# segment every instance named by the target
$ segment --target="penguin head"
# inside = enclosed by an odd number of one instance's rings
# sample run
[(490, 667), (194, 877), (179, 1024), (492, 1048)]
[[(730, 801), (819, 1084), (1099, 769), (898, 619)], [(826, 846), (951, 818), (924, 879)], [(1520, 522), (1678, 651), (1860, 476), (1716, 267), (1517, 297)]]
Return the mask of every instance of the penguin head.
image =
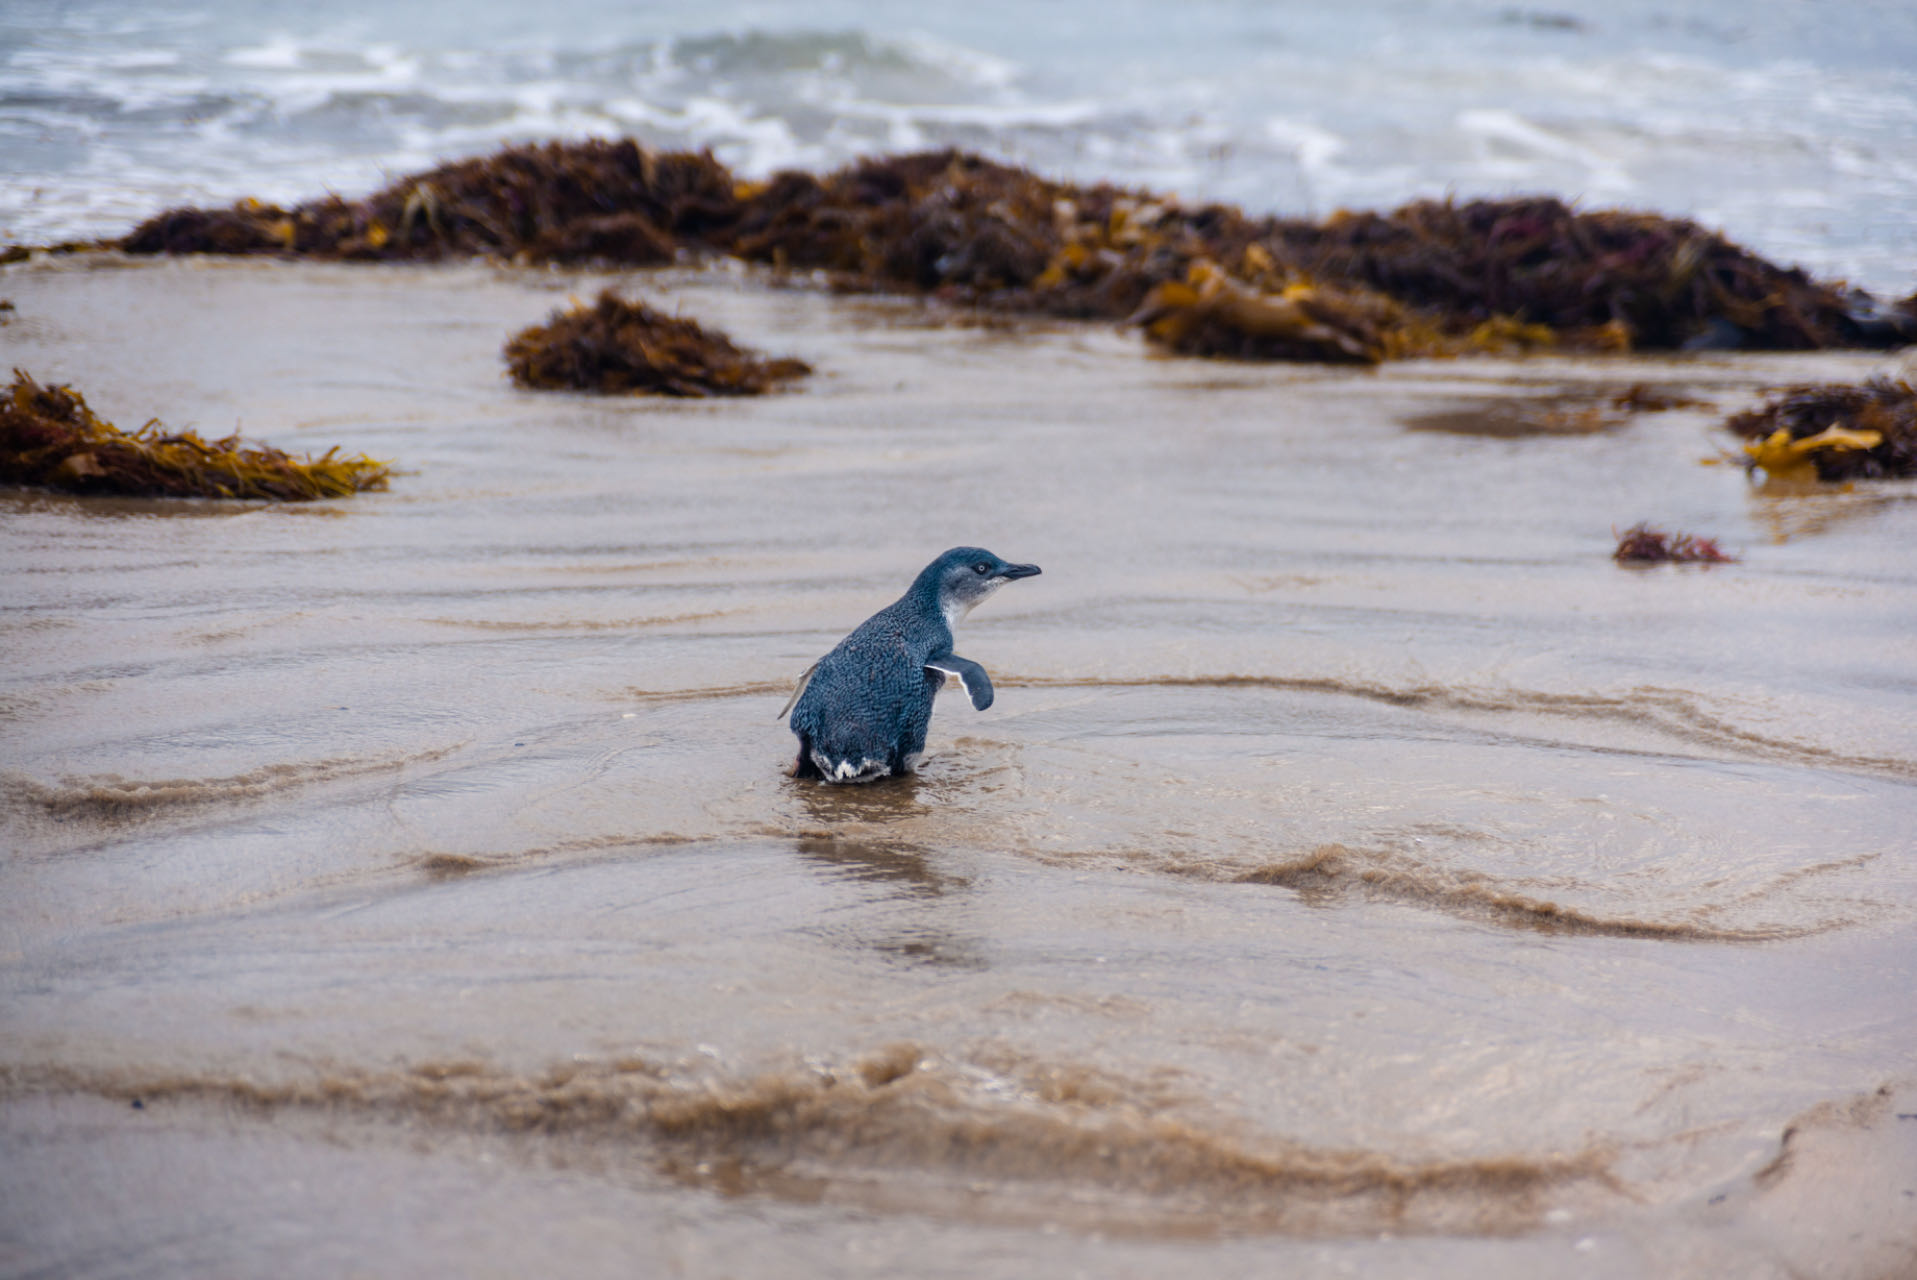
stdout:
[(976, 606), (1008, 581), (1038, 575), (1041, 571), (1037, 565), (1010, 563), (990, 552), (976, 547), (958, 547), (945, 552), (920, 575), (919, 584), (931, 590), (938, 609), (944, 616), (948, 626), (954, 626)]

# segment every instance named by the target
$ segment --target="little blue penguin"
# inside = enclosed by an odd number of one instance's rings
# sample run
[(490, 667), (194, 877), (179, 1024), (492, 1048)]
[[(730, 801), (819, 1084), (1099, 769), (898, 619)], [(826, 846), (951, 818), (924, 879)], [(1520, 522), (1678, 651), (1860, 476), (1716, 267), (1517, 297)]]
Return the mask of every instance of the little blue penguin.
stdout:
[(979, 547), (949, 549), (926, 567), (900, 599), (869, 618), (804, 674), (786, 707), (799, 747), (794, 776), (833, 782), (864, 782), (913, 771), (922, 753), (935, 696), (948, 675), (959, 680), (977, 711), (991, 707), (995, 693), (983, 667), (953, 653), (953, 631), (959, 620), (1006, 582), (1040, 574), (1038, 565), (1010, 563)]

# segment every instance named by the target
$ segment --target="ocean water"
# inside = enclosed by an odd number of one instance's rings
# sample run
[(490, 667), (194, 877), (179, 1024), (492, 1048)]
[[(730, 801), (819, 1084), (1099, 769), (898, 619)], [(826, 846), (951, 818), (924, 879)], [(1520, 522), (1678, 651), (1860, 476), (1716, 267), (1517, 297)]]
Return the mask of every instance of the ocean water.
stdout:
[(114, 233), (164, 206), (363, 192), (395, 176), (513, 141), (631, 134), (662, 147), (708, 147), (748, 176), (788, 166), (822, 169), (868, 153), (954, 144), (1082, 180), (1110, 179), (1263, 211), (1320, 216), (1338, 207), (1385, 208), (1413, 197), (1549, 191), (1591, 206), (1624, 205), (1697, 218), (1772, 257), (1900, 297), (1917, 283), (1917, 8), (1897, 0), (1845, 4), (1432, 2), (1159, 4), (692, 3), (391, 6), (356, 0), (333, 4), (12, 0), (0, 22), (0, 239), (32, 243)]

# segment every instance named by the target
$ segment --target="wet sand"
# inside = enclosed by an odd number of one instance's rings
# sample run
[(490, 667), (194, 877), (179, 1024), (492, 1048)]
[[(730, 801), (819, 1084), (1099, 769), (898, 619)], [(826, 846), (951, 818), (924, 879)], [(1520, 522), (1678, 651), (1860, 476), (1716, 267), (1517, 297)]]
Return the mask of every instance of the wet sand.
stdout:
[[(1714, 423), (1768, 384), (1869, 373), (1868, 356), (1409, 362), (1371, 372), (1156, 358), (1105, 328), (949, 325), (917, 305), (780, 288), (730, 270), (629, 277), (635, 290), (820, 371), (800, 392), (740, 403), (611, 400), (513, 391), (498, 356), (506, 336), (602, 281), (576, 275), (99, 259), (8, 270), (7, 357), (43, 381), (72, 381), (102, 414), (397, 459), (392, 492), (302, 508), (0, 495), (4, 893), (0, 893), (0, 1269), (94, 1275), (373, 1269), (657, 1274), (1021, 1274), (1901, 1275), (1917, 1256), (1917, 873), (1915, 485), (1772, 492), (1699, 460), (1729, 445)], [(1000, 690), (987, 713), (942, 697), (921, 777), (857, 790), (794, 783), (779, 707), (804, 667), (956, 542), (1045, 567), (976, 611), (959, 638)], [(1613, 532), (1641, 519), (1718, 538), (1741, 562), (1630, 571), (1610, 563)], [(1706, 402), (1661, 414), (1625, 414), (1609, 398), (1641, 381)]]

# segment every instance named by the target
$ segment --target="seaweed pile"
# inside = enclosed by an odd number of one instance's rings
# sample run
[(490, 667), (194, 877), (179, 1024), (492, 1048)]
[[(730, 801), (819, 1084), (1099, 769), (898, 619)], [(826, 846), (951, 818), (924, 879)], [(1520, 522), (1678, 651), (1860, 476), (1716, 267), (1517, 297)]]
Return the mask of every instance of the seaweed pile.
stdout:
[(539, 262), (605, 261), (653, 266), (673, 260), (683, 245), (700, 245), (709, 233), (722, 233), (741, 216), (731, 173), (706, 153), (654, 153), (631, 141), (592, 141), (508, 148), (494, 155), (452, 163), (397, 182), (359, 201), (330, 196), (289, 209), (248, 199), (224, 210), (175, 209), (150, 218), (120, 243), (128, 253), (292, 254), (342, 260), (424, 260), (484, 256)]
[(594, 303), (555, 313), (545, 324), (525, 328), (508, 342), (504, 352), (513, 380), (523, 387), (546, 390), (567, 389), (615, 393), (647, 393), (686, 397), (760, 394), (811, 372), (810, 366), (796, 359), (762, 359), (736, 346), (724, 334), (705, 329), (690, 319), (668, 315), (642, 303), (626, 302), (607, 289)]
[(1763, 469), (1774, 478), (1834, 481), (1917, 476), (1917, 392), (1907, 383), (1880, 378), (1861, 384), (1810, 384), (1787, 388), (1758, 408), (1732, 416), (1724, 425), (1749, 442), (1744, 447), (1751, 466)]
[(1643, 564), (1666, 563), (1732, 563), (1736, 558), (1723, 552), (1714, 540), (1681, 533), (1671, 534), (1654, 528), (1645, 523), (1638, 523), (1621, 535), (1613, 557), (1619, 563)]
[(128, 433), (97, 417), (70, 386), (43, 386), (18, 369), (0, 401), (0, 484), (40, 487), (85, 494), (265, 499), (299, 501), (346, 496), (359, 491), (386, 488), (389, 467), (364, 456), (338, 457), (336, 448), (317, 458), (297, 459), (270, 446), (245, 447), (237, 436), (208, 443), (193, 432), (166, 432), (156, 420)]
[(953, 149), (865, 159), (823, 176), (788, 170), (763, 183), (740, 182), (708, 153), (656, 153), (628, 139), (516, 147), (407, 178), (357, 202), (333, 197), (287, 209), (246, 200), (228, 210), (173, 209), (140, 225), (121, 244), (128, 253), (294, 254), (337, 259), (422, 259), (482, 255), (517, 261), (651, 265), (718, 252), (783, 269), (825, 272), (843, 289), (916, 293), (991, 311), (1138, 323), (1152, 339), (1180, 353), (1363, 362), (1393, 356), (1553, 346), (1580, 351), (1736, 346), (1776, 350), (1888, 345), (1917, 340), (1917, 302), (1887, 306), (1770, 263), (1690, 221), (1617, 210), (1580, 212), (1551, 197), (1410, 203), (1390, 213), (1340, 213), (1322, 221), (1251, 217), (1227, 205), (1185, 206), (1173, 199), (1112, 186), (1067, 184)]

